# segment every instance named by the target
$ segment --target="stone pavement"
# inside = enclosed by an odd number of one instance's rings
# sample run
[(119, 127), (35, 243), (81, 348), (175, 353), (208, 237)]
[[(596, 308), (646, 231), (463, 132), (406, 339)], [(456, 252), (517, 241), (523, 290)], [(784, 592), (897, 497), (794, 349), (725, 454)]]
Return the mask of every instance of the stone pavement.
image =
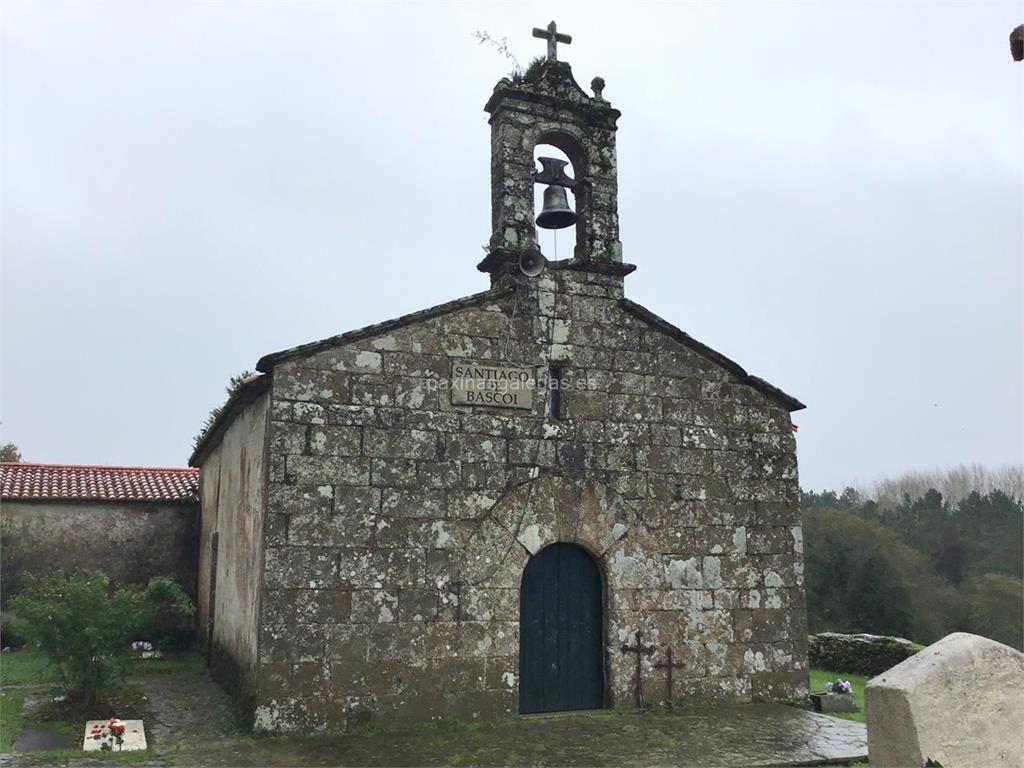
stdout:
[(211, 680), (209, 673), (204, 670), (171, 674), (155, 674), (135, 677), (130, 682), (142, 685), (150, 702), (152, 715), (145, 725), (154, 752), (164, 753), (194, 744), (216, 743), (232, 735), (238, 735), (238, 725), (231, 699), (223, 689)]
[(791, 766), (853, 761), (866, 759), (866, 733), (863, 725), (780, 705), (750, 705), (677, 713), (597, 713), (523, 718), (495, 723), (445, 725), (399, 733), (379, 732), (346, 736), (299, 738), (276, 737), (236, 739), (177, 753), (174, 763), (217, 766), (354, 765), (408, 766), (425, 765), (580, 765), (639, 766), (662, 765), (689, 766)]
[[(866, 731), (862, 724), (775, 704), (744, 705), (665, 712), (601, 712), (531, 716), (495, 722), (439, 723), (398, 732), (382, 731), (348, 735), (296, 737), (255, 736), (239, 733), (231, 712), (230, 700), (203, 672), (175, 675), (152, 675), (136, 679), (144, 685), (153, 707), (153, 716), (147, 724), (152, 747), (147, 759), (165, 766), (269, 766), (564, 765), (787, 766), (847, 762), (867, 759)], [(0, 763), (11, 768), (62, 764), (31, 755), (5, 756)], [(101, 765), (94, 760), (74, 759), (63, 764), (75, 768)]]

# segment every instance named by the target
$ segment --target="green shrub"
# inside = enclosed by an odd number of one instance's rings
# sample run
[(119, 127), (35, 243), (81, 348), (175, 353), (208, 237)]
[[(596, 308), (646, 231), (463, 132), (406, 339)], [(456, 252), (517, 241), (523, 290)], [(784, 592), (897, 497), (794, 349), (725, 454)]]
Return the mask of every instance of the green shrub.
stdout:
[(194, 645), (195, 635), (192, 619), (192, 610), (184, 611), (178, 610), (177, 596), (180, 592), (177, 584), (169, 579), (161, 577), (151, 580), (149, 587), (152, 592), (147, 610), (141, 618), (133, 639), (151, 642), (156, 647), (165, 651), (176, 651), (189, 649)]
[(19, 649), (27, 643), (27, 626), (25, 620), (15, 614), (8, 612), (2, 612), (0, 615), (0, 648)]
[(11, 608), (25, 620), (28, 639), (43, 651), (65, 685), (69, 699), (93, 701), (123, 680), (133, 660), (129, 645), (145, 627), (153, 626), (161, 615), (169, 612), (190, 615), (195, 611), (191, 601), (173, 580), (161, 577), (151, 579), (145, 588), (132, 585), (112, 585), (106, 574), (77, 571), (69, 577), (60, 572), (42, 577), (25, 576), (23, 591), (11, 600)]

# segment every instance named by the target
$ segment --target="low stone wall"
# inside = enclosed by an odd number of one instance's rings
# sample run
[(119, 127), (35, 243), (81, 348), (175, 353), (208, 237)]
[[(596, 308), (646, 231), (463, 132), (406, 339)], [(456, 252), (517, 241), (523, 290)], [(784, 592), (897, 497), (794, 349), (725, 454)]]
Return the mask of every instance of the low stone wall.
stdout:
[(19, 591), (23, 574), (45, 575), (55, 571), (102, 570), (115, 581), (145, 584), (152, 576), (172, 576), (195, 599), (198, 504), (154, 502), (4, 501), (0, 513), (0, 547), (3, 553), (0, 576), (3, 604)]
[(832, 671), (873, 677), (893, 667), (916, 653), (919, 647), (907, 639), (867, 634), (843, 634), (826, 632), (809, 636), (809, 659), (811, 667)]

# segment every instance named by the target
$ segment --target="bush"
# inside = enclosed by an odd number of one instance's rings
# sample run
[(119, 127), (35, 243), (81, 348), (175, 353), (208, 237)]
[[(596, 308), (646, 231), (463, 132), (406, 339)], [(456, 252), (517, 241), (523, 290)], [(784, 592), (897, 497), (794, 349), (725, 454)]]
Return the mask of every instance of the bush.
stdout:
[(0, 615), (0, 648), (7, 648), (16, 649), (24, 646), (27, 642), (27, 626), (25, 620), (15, 614), (8, 612), (2, 612)]
[(159, 578), (151, 581), (150, 588), (154, 590), (153, 599), (150, 603), (152, 607), (141, 619), (133, 640), (147, 641), (163, 651), (172, 651), (185, 650), (193, 647), (195, 640), (195, 632), (191, 618), (193, 611), (183, 612), (176, 609), (175, 593), (178, 589), (177, 585), (169, 579)]
[(56, 669), (67, 690), (69, 699), (92, 701), (122, 681), (133, 660), (130, 644), (142, 629), (155, 624), (160, 616), (168, 612), (190, 615), (195, 611), (191, 601), (173, 580), (160, 577), (151, 579), (145, 588), (132, 585), (112, 585), (106, 574), (77, 571), (69, 577), (60, 572), (43, 577), (25, 576), (23, 591), (11, 600), (11, 608), (25, 620), (28, 639), (42, 650)]

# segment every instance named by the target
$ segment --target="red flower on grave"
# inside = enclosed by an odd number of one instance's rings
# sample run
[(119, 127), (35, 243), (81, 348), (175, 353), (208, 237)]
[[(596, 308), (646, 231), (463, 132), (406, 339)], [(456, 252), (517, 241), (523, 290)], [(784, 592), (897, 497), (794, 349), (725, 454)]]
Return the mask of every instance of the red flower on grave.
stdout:
[(106, 726), (112, 736), (120, 736), (125, 732), (126, 726), (115, 717), (111, 717)]

